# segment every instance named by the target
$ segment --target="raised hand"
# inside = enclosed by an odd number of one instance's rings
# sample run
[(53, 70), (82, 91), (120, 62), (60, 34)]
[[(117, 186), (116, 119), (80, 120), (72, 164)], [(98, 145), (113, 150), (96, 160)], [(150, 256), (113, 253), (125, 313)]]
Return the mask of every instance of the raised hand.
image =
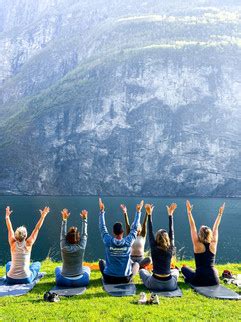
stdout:
[(139, 212), (141, 211), (144, 204), (144, 200), (140, 200), (142, 201), (140, 203), (136, 205), (136, 211)]
[(50, 208), (46, 206), (42, 211), (41, 209), (39, 210), (42, 218), (43, 216), (45, 218), (50, 211)]
[(99, 199), (99, 207), (101, 212), (104, 212), (105, 208), (105, 206), (100, 197)]
[(69, 218), (70, 214), (70, 211), (69, 213), (68, 209), (64, 208), (61, 212), (63, 221), (64, 220), (67, 220)]
[(187, 213), (190, 214), (192, 213), (193, 205), (192, 206), (189, 200), (187, 200), (186, 203)]
[(87, 219), (88, 215), (88, 211), (86, 210), (82, 210), (80, 214), (80, 215), (82, 218), (83, 219)]
[(10, 217), (10, 215), (11, 215), (13, 211), (11, 211), (9, 206), (7, 206), (6, 209), (6, 217)]
[(172, 203), (170, 206), (166, 206), (167, 210), (169, 216), (173, 216), (173, 214), (177, 207), (177, 204), (176, 203)]
[(222, 216), (225, 208), (225, 203), (223, 203), (223, 204), (219, 209), (219, 215)]
[(122, 208), (123, 214), (127, 213), (127, 207), (123, 204), (121, 204), (120, 206), (121, 210)]
[(153, 204), (145, 204), (145, 209), (148, 216), (151, 216), (154, 208)]

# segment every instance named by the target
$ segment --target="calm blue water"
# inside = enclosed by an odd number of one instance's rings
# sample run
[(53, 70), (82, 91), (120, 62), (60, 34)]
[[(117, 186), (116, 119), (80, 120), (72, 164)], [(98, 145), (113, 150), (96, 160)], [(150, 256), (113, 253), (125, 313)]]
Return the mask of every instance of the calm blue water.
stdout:
[[(60, 259), (59, 238), (61, 219), (60, 210), (65, 207), (69, 209), (71, 213), (69, 221), (69, 225), (80, 225), (79, 214), (81, 209), (87, 209), (89, 213), (88, 239), (85, 260), (92, 261), (104, 256), (104, 250), (98, 228), (98, 197), (51, 197), (45, 196), (39, 197), (17, 196), (0, 196), (0, 225), (1, 229), (0, 240), (0, 264), (3, 264), (10, 259), (10, 254), (7, 239), (7, 231), (5, 223), (5, 209), (7, 205), (10, 205), (14, 212), (11, 216), (14, 229), (21, 225), (25, 225), (30, 233), (39, 218), (39, 213), (38, 209), (46, 205), (51, 208), (51, 212), (47, 217), (41, 230), (38, 238), (33, 248), (32, 259), (37, 260), (42, 260), (48, 255), (55, 259)], [(220, 205), (225, 201), (226, 207), (220, 227), (218, 254), (217, 255), (217, 262), (241, 262), (241, 199), (213, 199), (189, 198), (194, 205), (193, 213), (198, 227), (202, 224), (212, 226), (218, 211)], [(155, 205), (153, 220), (155, 229), (168, 227), (168, 218), (166, 212), (166, 205), (175, 201), (178, 205), (175, 215), (174, 221), (175, 227), (176, 245), (180, 252), (180, 256), (190, 259), (193, 255), (189, 226), (185, 208), (186, 199), (182, 198), (146, 198), (144, 202), (149, 202)], [(112, 225), (116, 221), (123, 221), (122, 213), (119, 207), (120, 203), (126, 203), (131, 221), (134, 217), (136, 203), (140, 201), (140, 198), (130, 197), (107, 197), (102, 199), (106, 206), (106, 220), (110, 233)]]

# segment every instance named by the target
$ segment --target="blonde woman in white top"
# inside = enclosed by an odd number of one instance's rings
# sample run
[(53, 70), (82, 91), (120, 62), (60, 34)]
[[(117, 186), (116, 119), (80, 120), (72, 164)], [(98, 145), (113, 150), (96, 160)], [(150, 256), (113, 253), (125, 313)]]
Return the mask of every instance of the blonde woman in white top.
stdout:
[[(143, 224), (138, 226), (137, 231), (137, 237), (132, 245), (131, 250), (131, 261), (139, 263), (141, 269), (145, 267), (151, 263), (151, 258), (149, 257), (145, 257), (144, 251), (145, 247), (147, 228), (147, 214), (146, 212), (144, 219)], [(126, 228), (126, 234), (128, 235), (130, 232), (130, 227), (128, 215), (127, 211), (127, 207), (123, 204), (120, 205), (120, 206), (123, 212)]]
[(8, 284), (22, 284), (31, 283), (37, 276), (40, 269), (41, 263), (37, 262), (30, 264), (31, 253), (32, 247), (36, 240), (40, 229), (50, 209), (47, 207), (40, 211), (41, 216), (32, 233), (28, 239), (27, 236), (27, 231), (24, 226), (18, 227), (14, 233), (11, 222), (10, 217), (12, 212), (8, 206), (6, 209), (6, 223), (8, 231), (8, 239), (10, 247), (11, 253), (11, 262), (8, 262), (6, 266), (6, 279)]

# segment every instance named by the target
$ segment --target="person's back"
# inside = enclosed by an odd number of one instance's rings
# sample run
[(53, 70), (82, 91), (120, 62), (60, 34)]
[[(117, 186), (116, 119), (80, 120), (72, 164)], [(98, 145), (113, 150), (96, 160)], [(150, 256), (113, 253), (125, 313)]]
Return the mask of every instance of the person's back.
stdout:
[(155, 241), (154, 243), (150, 243), (151, 249), (151, 255), (153, 263), (153, 273), (155, 274), (166, 275), (171, 274), (171, 270), (170, 269), (171, 265), (172, 253), (172, 247), (169, 247), (169, 248), (165, 250), (160, 248)]
[(82, 272), (82, 266), (84, 251), (84, 249), (81, 249), (80, 245), (66, 245), (65, 247), (61, 249), (61, 255), (63, 263), (62, 270), (62, 275), (67, 276), (76, 276), (81, 274)]
[(149, 242), (151, 250), (151, 256), (153, 264), (153, 275), (145, 269), (141, 269), (139, 273), (142, 280), (145, 286), (150, 290), (171, 291), (175, 290), (177, 287), (177, 281), (179, 274), (177, 269), (170, 270), (171, 262), (174, 246), (174, 235), (173, 214), (177, 206), (176, 204), (171, 204), (170, 207), (167, 206), (169, 221), (169, 235), (165, 229), (159, 229), (156, 234), (156, 237), (154, 236), (153, 231), (152, 219), (153, 205), (147, 204), (145, 206), (148, 217), (148, 228)]
[(211, 252), (210, 249), (210, 243), (204, 243), (205, 251), (200, 253), (194, 253), (195, 262), (196, 266), (196, 270), (199, 270), (205, 268), (209, 268), (214, 267), (215, 263), (215, 259), (216, 255)]
[(133, 244), (132, 243), (131, 252), (131, 256), (136, 257), (140, 257), (138, 256), (143, 257), (144, 255), (144, 250), (145, 246), (146, 238), (140, 235), (138, 236), (137, 236)]
[(141, 212), (140, 212), (144, 202), (137, 206), (137, 212), (129, 234), (123, 238), (123, 229), (121, 223), (116, 223), (113, 227), (113, 232), (116, 237), (112, 237), (108, 232), (105, 222), (105, 218), (104, 205), (100, 198), (99, 202), (100, 204), (99, 227), (101, 234), (105, 247), (105, 255), (106, 261), (102, 260), (99, 261), (99, 266), (104, 278), (106, 282), (111, 283), (121, 283), (121, 282), (125, 283), (129, 282), (133, 275), (137, 273), (139, 268), (139, 264), (137, 263), (132, 264), (130, 256), (131, 251), (131, 247), (137, 235), (137, 228), (139, 224), (140, 220)]
[[(133, 263), (137, 262), (140, 266), (140, 268), (143, 268), (147, 266), (151, 263), (151, 258), (149, 257), (145, 257), (145, 252), (146, 233), (147, 219), (147, 215), (146, 213), (143, 221), (143, 225), (139, 224), (137, 230), (137, 236), (133, 243), (131, 247), (131, 259)], [(122, 209), (125, 221), (126, 229), (126, 234), (127, 236), (130, 232), (130, 227), (128, 215), (127, 211), (127, 207), (123, 204), (121, 204), (120, 207)]]
[(211, 252), (210, 247), (210, 243), (204, 243), (205, 251), (200, 253), (194, 253), (195, 263), (196, 267), (196, 271), (194, 277), (193, 277), (191, 282), (193, 285), (202, 286), (210, 286), (219, 284), (219, 280), (217, 272), (214, 266), (215, 266), (215, 254)]
[(62, 219), (60, 239), (60, 246), (62, 259), (63, 263), (62, 267), (57, 267), (55, 270), (56, 280), (56, 284), (59, 286), (74, 287), (87, 286), (89, 282), (90, 273), (90, 269), (87, 267), (83, 267), (83, 260), (86, 246), (87, 242), (87, 218), (88, 212), (83, 209), (80, 215), (82, 223), (81, 234), (76, 227), (71, 227), (67, 233), (67, 220), (70, 215), (68, 209), (63, 209), (61, 213), (62, 215)]
[[(60, 246), (61, 248), (61, 255), (63, 263), (62, 270), (62, 275), (67, 277), (76, 276), (82, 274), (82, 267), (84, 254), (86, 246), (87, 237), (87, 233), (85, 232), (87, 229), (87, 222), (83, 220), (82, 223), (83, 231), (81, 239), (79, 243), (77, 244), (71, 244), (66, 241), (66, 237), (64, 232), (65, 230), (64, 226), (62, 229), (62, 233)], [(67, 221), (63, 221), (62, 224), (63, 226), (67, 225)]]
[(31, 248), (33, 247), (27, 247), (26, 245), (26, 241), (24, 240), (21, 242), (16, 241), (13, 246), (12, 244), (11, 251), (11, 265), (10, 269), (7, 274), (7, 276), (13, 279), (23, 279), (27, 278), (31, 275), (30, 268)]
[(10, 218), (12, 211), (10, 211), (10, 207), (6, 207), (6, 223), (8, 231), (8, 239), (10, 247), (11, 253), (11, 262), (8, 262), (6, 266), (6, 279), (8, 284), (22, 284), (31, 283), (38, 275), (41, 265), (38, 261), (30, 264), (31, 253), (32, 247), (36, 240), (40, 229), (43, 223), (45, 218), (50, 210), (47, 206), (42, 210), (40, 210), (41, 216), (39, 220), (31, 234), (29, 238), (27, 238), (27, 231), (24, 226), (18, 227), (14, 233), (12, 226)]
[(187, 211), (190, 227), (195, 259), (196, 269), (195, 271), (185, 266), (182, 267), (182, 272), (184, 276), (186, 281), (194, 285), (199, 286), (210, 286), (219, 284), (219, 280), (218, 273), (214, 266), (218, 241), (218, 229), (224, 209), (225, 205), (224, 203), (222, 207), (220, 207), (219, 212), (212, 229), (206, 226), (201, 226), (198, 234), (196, 227), (194, 219), (192, 215), (192, 206), (188, 200), (186, 204), (187, 208)]
[[(123, 238), (119, 240), (109, 235), (110, 239), (105, 235), (105, 244), (106, 266), (103, 273), (113, 276), (127, 276), (131, 275), (132, 268), (131, 267), (131, 260), (130, 256), (131, 246), (132, 242), (135, 237), (135, 233), (133, 228), (133, 230), (128, 236)], [(101, 216), (102, 220), (104, 215)]]

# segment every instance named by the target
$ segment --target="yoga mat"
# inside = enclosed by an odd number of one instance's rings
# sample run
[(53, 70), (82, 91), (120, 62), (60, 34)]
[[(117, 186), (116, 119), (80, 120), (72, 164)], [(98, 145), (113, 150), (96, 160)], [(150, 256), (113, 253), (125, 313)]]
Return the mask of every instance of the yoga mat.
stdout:
[(106, 284), (104, 280), (102, 278), (102, 281), (103, 287), (106, 292), (112, 296), (120, 296), (118, 297), (125, 296), (132, 296), (136, 294), (136, 288), (135, 284), (131, 283), (119, 284)]
[(28, 292), (32, 290), (37, 283), (43, 278), (46, 273), (39, 273), (37, 278), (31, 283), (27, 284), (20, 284), (10, 285), (6, 284), (6, 280), (5, 278), (1, 278), (0, 281), (0, 297), (11, 296), (19, 296), (27, 294)]
[(241, 299), (241, 296), (235, 292), (221, 285), (209, 286), (196, 286), (189, 284), (196, 292), (207, 297), (212, 298), (222, 299), (237, 300)]
[(67, 297), (81, 295), (85, 293), (86, 289), (86, 287), (64, 287), (56, 286), (49, 291), (52, 293), (54, 292), (60, 296), (65, 296)]
[(173, 291), (169, 291), (151, 290), (150, 291), (156, 294), (161, 297), (182, 297), (183, 294), (182, 293), (181, 289), (178, 287), (177, 289)]

